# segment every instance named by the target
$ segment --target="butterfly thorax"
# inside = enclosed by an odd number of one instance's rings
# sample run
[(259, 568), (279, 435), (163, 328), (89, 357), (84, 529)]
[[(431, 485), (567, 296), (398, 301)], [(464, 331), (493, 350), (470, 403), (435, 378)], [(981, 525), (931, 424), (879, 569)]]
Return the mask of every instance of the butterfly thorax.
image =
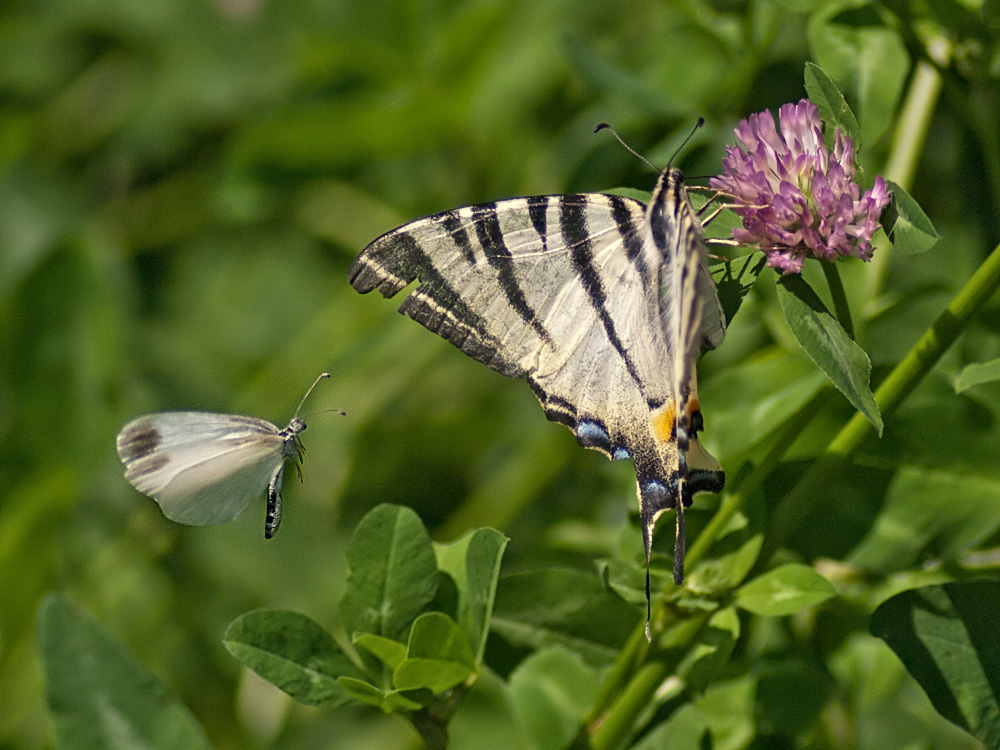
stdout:
[(304, 448), (299, 437), (299, 433), (306, 429), (307, 425), (301, 418), (295, 417), (290, 422), (287, 427), (280, 431), (279, 435), (284, 441), (282, 452), (285, 459), (291, 458), (301, 461)]

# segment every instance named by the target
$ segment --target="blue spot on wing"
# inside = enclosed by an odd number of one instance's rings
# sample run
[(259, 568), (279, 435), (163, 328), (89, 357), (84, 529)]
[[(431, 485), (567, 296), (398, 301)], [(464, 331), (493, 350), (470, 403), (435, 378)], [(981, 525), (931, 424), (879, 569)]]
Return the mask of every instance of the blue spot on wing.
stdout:
[(593, 419), (585, 419), (580, 421), (575, 425), (574, 430), (579, 443), (582, 447), (596, 449), (605, 453), (613, 460), (623, 460), (631, 457), (631, 452), (627, 446), (613, 444), (611, 437), (603, 424)]
[(598, 448), (604, 450), (610, 450), (610, 437), (604, 426), (598, 422), (591, 420), (582, 420), (576, 426), (575, 430), (578, 440), (583, 447)]

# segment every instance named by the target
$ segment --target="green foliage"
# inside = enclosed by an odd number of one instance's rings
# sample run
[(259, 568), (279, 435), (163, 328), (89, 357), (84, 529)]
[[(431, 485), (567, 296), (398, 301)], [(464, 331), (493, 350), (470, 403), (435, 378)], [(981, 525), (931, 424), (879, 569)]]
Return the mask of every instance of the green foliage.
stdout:
[(886, 641), (925, 690), (938, 711), (951, 721), (973, 734), (988, 747), (1000, 746), (1000, 706), (996, 686), (996, 677), (1000, 672), (1000, 652), (996, 622), (997, 609), (1000, 604), (1000, 585), (995, 580), (924, 587), (900, 593), (879, 606), (872, 616), (872, 632)]
[(197, 721), (157, 678), (138, 662), (132, 653), (89, 613), (59, 594), (51, 594), (44, 599), (39, 610), (39, 645), (45, 671), (46, 694), (60, 749), (83, 750), (119, 747), (142, 747), (154, 750), (209, 749), (210, 745)]
[(779, 302), (793, 335), (813, 361), (860, 412), (874, 425), (881, 437), (884, 422), (869, 386), (871, 363), (866, 353), (852, 339), (841, 323), (826, 308), (818, 296), (799, 275), (783, 276), (777, 284)]
[[(0, 747), (164, 746), (294, 750), (319, 746), (411, 750), (449, 738), (453, 748), (753, 748), (959, 749), (996, 745), (995, 652), (1000, 430), (998, 266), (991, 252), (1000, 242), (1000, 45), (990, 3), (581, 0), (338, 3), (176, 0), (152, 3), (41, 1), (0, 7), (0, 605)], [(858, 136), (862, 189), (882, 173), (894, 192), (872, 263), (838, 263), (840, 283), (809, 263), (801, 282), (775, 284), (759, 253), (719, 246), (713, 266), (729, 326), (725, 344), (698, 362), (705, 443), (727, 470), (725, 494), (698, 498), (688, 513), (688, 584), (680, 592), (670, 583), (671, 517), (662, 519), (652, 563), (655, 642), (642, 639), (645, 581), (631, 467), (579, 449), (566, 429), (546, 421), (525, 384), (506, 381), (346, 283), (347, 266), (367, 242), (404, 221), (453, 207), (510, 196), (623, 188), (640, 200), (656, 178), (594, 125), (610, 121), (640, 153), (696, 177), (715, 174), (738, 119), (808, 94), (823, 110), (828, 138), (838, 126)], [(262, 540), (263, 501), (224, 528), (179, 528), (122, 479), (113, 439), (124, 422), (149, 410), (196, 409), (252, 414), (284, 424), (306, 384), (323, 369), (334, 377), (309, 400), (305, 483), (286, 482), (284, 523), (275, 540)], [(739, 220), (724, 210), (707, 229), (722, 238)], [(708, 122), (674, 158), (699, 115)]]
[[(341, 619), (352, 624), (353, 644), (374, 657), (360, 666), (318, 623), (299, 613), (265, 610), (245, 614), (229, 625), (225, 640), (228, 650), (239, 660), (302, 704), (334, 707), (355, 702), (373, 705), (388, 713), (410, 713), (428, 706), (434, 710), (436, 728), (443, 736), (459, 692), (447, 698), (452, 702), (444, 712), (437, 697), (464, 683), (472, 683), (484, 664), (471, 648), (486, 633), (506, 538), (492, 529), (480, 529), (449, 545), (440, 545), (442, 558), (452, 562), (451, 568), (437, 569), (432, 544), (420, 519), (411, 509), (383, 504), (370, 511), (360, 523), (346, 552), (350, 570), (347, 589), (340, 606)], [(423, 611), (433, 600), (443, 574), (462, 592), (464, 629), (445, 612)], [(423, 733), (429, 721), (415, 722)], [(479, 604), (475, 611), (467, 607), (470, 600)], [(393, 639), (408, 634), (406, 643)], [(450, 577), (456, 571), (462, 583)]]

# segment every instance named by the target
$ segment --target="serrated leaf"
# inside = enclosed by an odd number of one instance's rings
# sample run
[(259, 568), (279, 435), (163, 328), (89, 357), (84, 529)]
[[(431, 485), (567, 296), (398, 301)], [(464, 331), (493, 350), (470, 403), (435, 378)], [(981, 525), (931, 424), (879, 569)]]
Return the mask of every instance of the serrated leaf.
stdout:
[(353, 698), (361, 702), (378, 707), (385, 713), (401, 713), (417, 710), (423, 707), (426, 703), (417, 701), (403, 695), (397, 691), (383, 691), (373, 685), (362, 680), (348, 677), (342, 677), (337, 680), (343, 689)]
[(965, 583), (953, 583), (905, 591), (883, 602), (872, 615), (870, 627), (872, 634), (885, 640), (927, 694), (935, 708), (945, 718), (974, 735), (987, 747), (1000, 747), (1000, 705), (996, 683), (1000, 670), (1000, 631), (997, 627), (997, 614), (1000, 610), (1000, 581), (977, 581)]
[(891, 181), (886, 182), (892, 193), (892, 199), (883, 216), (883, 227), (896, 249), (905, 254), (916, 254), (928, 251), (939, 239), (939, 235), (930, 220), (915, 200), (899, 185)]
[(86, 750), (141, 747), (150, 750), (210, 750), (209, 742), (197, 721), (156, 676), (146, 669), (124, 645), (112, 636), (98, 620), (62, 595), (50, 593), (42, 602), (39, 609), (38, 639), (45, 679), (45, 691), (55, 728), (58, 747), (62, 750)]
[(986, 362), (970, 364), (964, 368), (958, 375), (955, 382), (956, 393), (960, 393), (975, 386), (1000, 380), (1000, 358)]
[(391, 505), (380, 505), (368, 513), (359, 524), (346, 553), (350, 570), (346, 592), (339, 608), (348, 633), (371, 633), (396, 640), (404, 636), (412, 621), (434, 597), (438, 585), (436, 560), (430, 538), (416, 513), (408, 508)]
[(406, 658), (407, 652), (406, 644), (397, 641), (372, 634), (360, 634), (353, 639), (354, 644), (363, 648), (376, 657), (393, 671)]
[(590, 664), (601, 665), (612, 661), (641, 618), (640, 612), (603, 587), (598, 578), (575, 570), (550, 569), (542, 571), (518, 574), (503, 578), (498, 589), (492, 628), (513, 644), (539, 649), (555, 645), (562, 645), (579, 654)]
[(596, 676), (577, 655), (558, 646), (537, 652), (523, 661), (511, 675), (509, 681), (509, 694), (515, 710), (533, 740), (536, 750), (558, 750), (565, 747), (579, 730), (580, 724), (597, 696), (599, 685)]
[(883, 429), (883, 422), (869, 384), (871, 365), (867, 354), (855, 343), (829, 311), (804, 279), (797, 275), (782, 276), (777, 283), (778, 297), (787, 322), (795, 338), (813, 361), (848, 399), (875, 427), (880, 437)]
[(857, 120), (846, 100), (832, 79), (817, 65), (808, 61), (805, 66), (805, 87), (810, 101), (817, 106), (821, 118), (825, 125), (824, 132), (824, 139), (828, 147), (832, 148), (835, 141), (836, 129), (840, 129), (844, 135), (851, 138), (856, 152), (861, 150), (861, 135)]
[(438, 568), (449, 575), (455, 583), (458, 594), (456, 617), (458, 623), (466, 634), (474, 652), (475, 664), (481, 664), (494, 603), (502, 556), (508, 540), (504, 535), (494, 529), (482, 528), (469, 533), (451, 544), (434, 544)]
[(242, 615), (234, 620), (227, 629), (223, 642), (232, 655), (259, 675), (284, 691), (297, 701), (307, 705), (338, 706), (350, 700), (337, 681), (340, 676), (361, 677), (358, 669), (326, 630), (313, 620), (300, 613), (278, 610), (261, 610)]
[(760, 616), (786, 616), (815, 605), (837, 595), (837, 591), (823, 576), (810, 567), (793, 563), (778, 567), (763, 574), (752, 580), (739, 589), (736, 594), (735, 605)]

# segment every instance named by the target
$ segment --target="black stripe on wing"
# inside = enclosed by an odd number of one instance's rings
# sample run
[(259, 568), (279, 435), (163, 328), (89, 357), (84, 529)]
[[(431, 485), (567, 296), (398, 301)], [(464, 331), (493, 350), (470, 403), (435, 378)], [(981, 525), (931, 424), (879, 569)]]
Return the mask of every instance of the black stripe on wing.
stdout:
[(571, 249), (571, 257), (579, 279), (585, 290), (589, 301), (603, 327), (609, 342), (617, 354), (621, 358), (633, 380), (643, 388), (635, 367), (616, 330), (615, 324), (607, 308), (607, 293), (598, 269), (594, 266), (591, 237), (588, 231), (585, 206), (563, 200), (560, 204), (560, 227), (566, 246)]
[(460, 295), (436, 268), (422, 246), (408, 231), (395, 231), (384, 235), (373, 243), (356, 259), (349, 272), (349, 281), (358, 292), (367, 293), (376, 288), (385, 298), (390, 298), (418, 277), (421, 283), (400, 305), (399, 310), (457, 347), (469, 356), (508, 377), (518, 377), (524, 373), (521, 367), (503, 356), (499, 340), (490, 334), (482, 318), (466, 304)]
[(552, 338), (529, 303), (518, 281), (512, 256), (506, 245), (497, 212), (497, 204), (493, 202), (474, 206), (472, 210), (472, 217), (479, 242), (490, 265), (497, 273), (499, 283), (509, 305), (525, 323), (533, 328), (541, 340), (553, 346)]
[(622, 440), (616, 440), (611, 436), (607, 427), (601, 419), (593, 415), (581, 417), (576, 406), (566, 399), (547, 393), (530, 375), (527, 382), (539, 400), (547, 417), (551, 421), (564, 425), (573, 431), (581, 447), (597, 450), (613, 460), (623, 460), (631, 457), (631, 448)]

